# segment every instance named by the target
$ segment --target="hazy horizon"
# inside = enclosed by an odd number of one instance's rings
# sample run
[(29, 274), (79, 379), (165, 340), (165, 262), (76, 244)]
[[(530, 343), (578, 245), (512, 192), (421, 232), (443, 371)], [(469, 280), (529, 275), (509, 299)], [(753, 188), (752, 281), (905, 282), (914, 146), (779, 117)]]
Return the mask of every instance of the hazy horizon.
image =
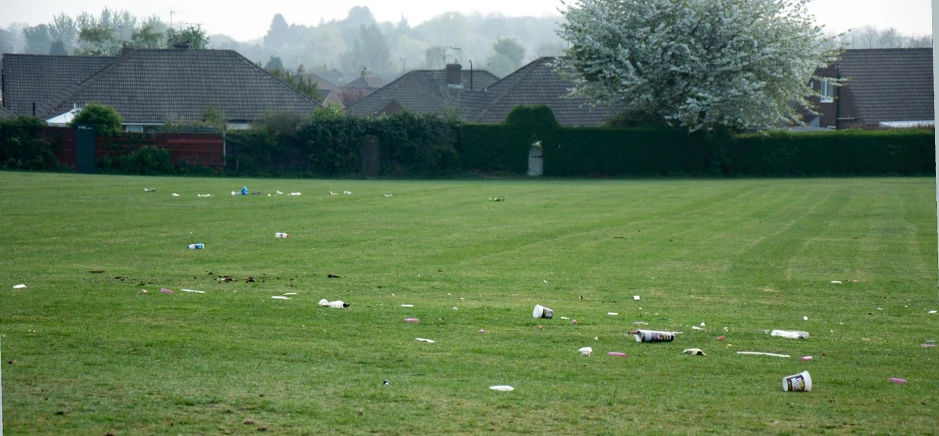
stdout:
[[(223, 9), (229, 4), (213, 0), (179, 5), (155, 0), (136, 0), (117, 3), (98, 0), (36, 0), (28, 2), (9, 2), (0, 17), (0, 27), (6, 28), (15, 23), (23, 23), (31, 26), (52, 21), (53, 16), (63, 13), (73, 17), (85, 11), (97, 15), (106, 7), (116, 10), (125, 10), (139, 17), (156, 15), (169, 24), (171, 20), (170, 11), (175, 11), (172, 15), (173, 24), (199, 24), (210, 34), (228, 35), (237, 41), (247, 41), (264, 37), (275, 14), (281, 13), (289, 24), (316, 26), (322, 21), (343, 20), (353, 6), (366, 6), (379, 22), (399, 22), (403, 17), (413, 26), (448, 12), (458, 12), (463, 14), (500, 15), (511, 17), (561, 17), (557, 9), (563, 6), (560, 0), (539, 1), (527, 0), (512, 2), (492, 0), (478, 0), (469, 5), (459, 2), (432, 2), (424, 0), (404, 0), (396, 2), (379, 2), (372, 0), (337, 0), (323, 4), (284, 2), (267, 2), (247, 8), (237, 7), (232, 10)], [(932, 35), (930, 0), (856, 0), (847, 5), (843, 0), (815, 0), (809, 4), (809, 10), (816, 18), (817, 23), (825, 26), (826, 32), (839, 33), (849, 29), (870, 26), (880, 29), (895, 28), (904, 36)]]

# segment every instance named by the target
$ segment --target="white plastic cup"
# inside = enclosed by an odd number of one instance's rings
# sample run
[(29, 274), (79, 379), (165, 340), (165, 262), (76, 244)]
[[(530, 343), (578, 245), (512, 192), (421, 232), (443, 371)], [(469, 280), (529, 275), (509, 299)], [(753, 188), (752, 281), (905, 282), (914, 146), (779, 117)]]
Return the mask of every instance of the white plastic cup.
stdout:
[(275, 238), (288, 238), (289, 236), (289, 234), (288, 233), (280, 232), (276, 232), (275, 234)]
[(536, 304), (533, 310), (533, 318), (553, 318), (553, 310), (549, 308), (539, 305), (541, 304)]
[(784, 391), (811, 391), (812, 387), (812, 380), (808, 371), (804, 371), (801, 373), (784, 377), (782, 379), (782, 387)]

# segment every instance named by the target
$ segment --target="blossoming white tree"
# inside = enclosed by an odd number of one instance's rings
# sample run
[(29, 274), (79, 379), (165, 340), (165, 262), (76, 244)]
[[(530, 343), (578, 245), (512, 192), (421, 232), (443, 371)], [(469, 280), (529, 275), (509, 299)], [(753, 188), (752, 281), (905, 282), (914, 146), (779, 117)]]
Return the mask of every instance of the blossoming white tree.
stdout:
[(796, 106), (812, 107), (807, 98), (814, 94), (808, 83), (816, 67), (833, 62), (838, 50), (824, 47), (827, 39), (806, 9), (807, 0), (578, 0), (561, 11), (567, 20), (558, 33), (570, 43), (567, 64), (579, 79), (575, 94), (590, 96), (597, 101), (642, 112), (673, 125), (685, 125), (692, 130), (719, 125), (736, 129), (765, 126), (776, 126), (800, 121)]

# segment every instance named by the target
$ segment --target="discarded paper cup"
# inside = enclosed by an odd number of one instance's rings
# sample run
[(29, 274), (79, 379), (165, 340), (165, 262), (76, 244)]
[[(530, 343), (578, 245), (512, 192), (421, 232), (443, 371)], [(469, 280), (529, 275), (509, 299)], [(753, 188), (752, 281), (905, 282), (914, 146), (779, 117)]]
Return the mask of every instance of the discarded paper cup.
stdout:
[(533, 318), (553, 318), (553, 310), (549, 308), (539, 305), (541, 304), (536, 304), (533, 310)]
[(659, 331), (643, 330), (634, 331), (636, 342), (669, 342), (674, 340), (674, 333), (670, 332)]
[(812, 385), (811, 377), (807, 370), (801, 373), (785, 377), (782, 380), (782, 386), (784, 391), (811, 391)]

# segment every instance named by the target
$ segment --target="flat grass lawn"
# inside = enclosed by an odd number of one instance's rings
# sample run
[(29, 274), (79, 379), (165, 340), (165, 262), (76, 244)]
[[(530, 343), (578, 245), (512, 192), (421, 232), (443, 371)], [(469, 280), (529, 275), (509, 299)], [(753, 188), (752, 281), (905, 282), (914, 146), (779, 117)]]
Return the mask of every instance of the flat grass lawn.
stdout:
[[(939, 349), (923, 346), (938, 338), (937, 253), (935, 178), (664, 180), (549, 180), (391, 181), (132, 177), (0, 172), (0, 332), (2, 336), (3, 426), (7, 434), (257, 434), (350, 434), (528, 433), (543, 434), (730, 433), (935, 433), (938, 421)], [(637, 343), (627, 331), (641, 328), (682, 332), (671, 343)], [(782, 392), (781, 377), (808, 370), (813, 378), (812, 392)], [(771, 338), (771, 329), (805, 330), (808, 339)], [(535, 303), (554, 309), (553, 319), (532, 319)], [(344, 310), (319, 307), (323, 298), (350, 303)], [(787, 354), (791, 358), (739, 355), (738, 350)], [(261, 195), (231, 196), (244, 185)], [(513, 385), (512, 393), (489, 390), (492, 385)], [(587, 358), (576, 351), (587, 345), (595, 351)], [(202, 242), (205, 250), (186, 250), (188, 244)], [(707, 356), (682, 354), (695, 346)]]

